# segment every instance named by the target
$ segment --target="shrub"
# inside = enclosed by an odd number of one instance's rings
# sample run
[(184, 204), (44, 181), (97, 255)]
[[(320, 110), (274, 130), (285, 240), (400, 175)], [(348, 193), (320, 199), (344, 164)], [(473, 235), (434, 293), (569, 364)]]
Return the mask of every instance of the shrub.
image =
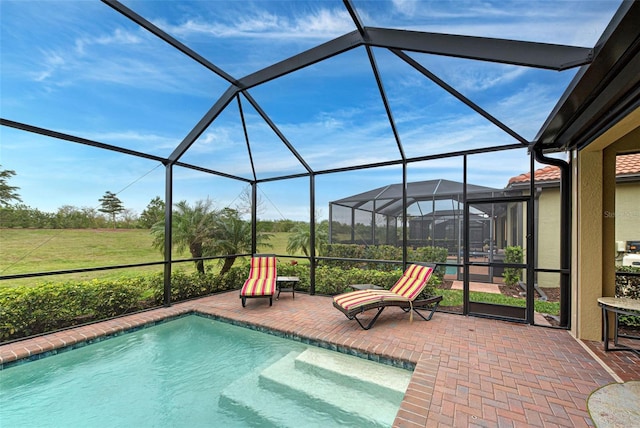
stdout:
[[(616, 297), (627, 297), (635, 299), (640, 299), (640, 275), (630, 275), (618, 274), (616, 277), (616, 288), (615, 293)], [(616, 268), (617, 272), (633, 273), (640, 274), (640, 268), (632, 266), (618, 266)]]
[[(615, 297), (626, 297), (636, 299), (640, 299), (640, 275), (625, 275), (616, 274), (616, 286)], [(640, 317), (620, 315), (619, 321), (620, 319), (620, 324), (632, 327), (640, 327)], [(640, 268), (632, 266), (618, 266), (616, 268), (617, 272), (636, 273), (640, 273)]]
[[(519, 246), (507, 246), (505, 249), (505, 256), (504, 263), (523, 263), (523, 249)], [(505, 268), (503, 273), (503, 277), (507, 285), (517, 285), (521, 278), (523, 268)]]
[[(247, 262), (246, 266), (233, 266), (226, 274), (222, 276), (208, 272), (204, 274), (200, 274), (196, 272), (187, 273), (181, 270), (173, 271), (171, 277), (171, 301), (176, 302), (203, 296), (216, 292), (239, 289), (247, 277), (249, 269), (249, 265)], [(156, 304), (162, 304), (164, 299), (164, 278), (162, 274), (158, 274), (152, 278), (150, 284), (153, 291), (153, 297)]]

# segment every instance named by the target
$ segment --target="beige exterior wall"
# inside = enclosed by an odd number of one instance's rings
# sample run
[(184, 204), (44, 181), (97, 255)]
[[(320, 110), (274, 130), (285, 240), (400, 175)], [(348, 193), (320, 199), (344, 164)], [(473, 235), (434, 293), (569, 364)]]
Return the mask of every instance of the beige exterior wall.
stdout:
[[(558, 269), (560, 260), (560, 193), (559, 188), (545, 188), (541, 191), (538, 201), (539, 210), (537, 230), (538, 238), (537, 250), (538, 254), (538, 268), (549, 269)], [(615, 200), (611, 202), (615, 205), (615, 210), (607, 210), (603, 208), (603, 227), (607, 228), (609, 222), (613, 222), (613, 232), (615, 241), (640, 241), (640, 181), (634, 182), (624, 182), (615, 184)], [(538, 273), (538, 285), (542, 287), (559, 287), (559, 275), (548, 273)], [(616, 254), (616, 245), (611, 246), (610, 252), (604, 244), (603, 258), (618, 256), (617, 264), (621, 264), (623, 254)], [(606, 201), (609, 196), (606, 191), (603, 197)]]
[(602, 249), (603, 211), (602, 207), (604, 190), (603, 185), (603, 155), (601, 151), (590, 152), (586, 151), (580, 151), (573, 166), (575, 171), (574, 189), (577, 196), (577, 205), (574, 205), (574, 221), (577, 226), (577, 241), (573, 251), (572, 300), (572, 330), (577, 337), (588, 340), (598, 340), (600, 336), (600, 311), (597, 304), (597, 298), (602, 296)]
[[(618, 183), (616, 187), (615, 212), (613, 213), (615, 218), (615, 241), (630, 241), (628, 240), (640, 241), (640, 182), (626, 182), (624, 183)], [(604, 213), (607, 214), (611, 215), (611, 213)]]
[(586, 340), (601, 340), (601, 312), (597, 304), (597, 297), (613, 295), (615, 288), (615, 261), (613, 254), (616, 237), (616, 218), (605, 214), (624, 208), (616, 206), (616, 194), (615, 165), (616, 155), (640, 151), (640, 109), (637, 109), (580, 152), (573, 154), (572, 170), (573, 178), (572, 253), (572, 304), (571, 331), (576, 337)]
[[(557, 188), (544, 188), (541, 192), (538, 199), (537, 250), (537, 268), (550, 269), (560, 269), (560, 190), (558, 186)], [(551, 287), (555, 288), (559, 287), (560, 278), (558, 274), (540, 272), (537, 278), (539, 287)]]

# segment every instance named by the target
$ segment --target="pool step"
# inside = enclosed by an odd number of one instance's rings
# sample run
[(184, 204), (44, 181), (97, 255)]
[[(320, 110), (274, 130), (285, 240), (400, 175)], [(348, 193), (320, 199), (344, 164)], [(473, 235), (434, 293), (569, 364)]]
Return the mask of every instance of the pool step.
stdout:
[(296, 357), (295, 362), (296, 368), (316, 375), (325, 379), (330, 379), (344, 384), (346, 382), (354, 388), (382, 398), (389, 399), (399, 403), (403, 398), (412, 376), (412, 372), (402, 369), (367, 360), (357, 357), (319, 348), (308, 348)]
[(402, 397), (393, 401), (391, 397), (386, 399), (370, 393), (371, 383), (368, 388), (362, 388), (363, 384), (353, 384), (349, 378), (341, 382), (336, 382), (337, 378), (327, 378), (296, 368), (296, 360), (299, 354), (294, 352), (289, 354), (263, 370), (260, 375), (260, 385), (265, 388), (291, 399), (302, 396), (311, 408), (321, 412), (338, 412), (342, 418), (350, 418), (353, 422), (341, 424), (352, 426), (382, 426), (387, 427), (392, 425)]
[[(316, 427), (320, 428), (323, 424), (307, 417), (310, 413), (292, 400), (285, 399), (263, 389), (259, 385), (259, 373), (251, 373), (237, 380), (225, 388), (220, 395), (218, 402), (219, 408), (235, 413), (239, 421), (247, 421), (247, 426), (258, 426), (266, 428), (305, 426), (312, 428)], [(211, 421), (213, 427), (216, 421)]]
[(239, 379), (226, 387), (219, 397), (218, 404), (220, 408), (234, 413), (239, 422), (244, 420), (247, 426), (258, 426), (262, 428), (290, 427), (295, 428), (322, 428), (342, 426), (350, 426), (354, 427), (365, 426), (374, 428), (391, 425), (374, 424), (357, 416), (351, 415), (344, 412), (338, 412), (338, 418), (329, 415), (310, 406), (301, 405), (300, 397), (291, 398), (287, 395), (280, 394), (265, 388), (261, 385), (260, 373), (251, 373)]
[(236, 413), (238, 418), (256, 422), (249, 424), (270, 427), (313, 427), (346, 426), (388, 427), (392, 425), (410, 379), (411, 372), (355, 357), (317, 348), (309, 348), (302, 352), (292, 352), (277, 360), (263, 369), (248, 374), (229, 385), (219, 396), (219, 407)]

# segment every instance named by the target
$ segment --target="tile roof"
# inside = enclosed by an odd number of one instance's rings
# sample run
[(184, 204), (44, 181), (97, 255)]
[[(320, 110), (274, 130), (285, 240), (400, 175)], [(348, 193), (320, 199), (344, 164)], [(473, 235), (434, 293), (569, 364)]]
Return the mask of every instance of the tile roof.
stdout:
[[(624, 155), (617, 156), (616, 163), (616, 176), (625, 175), (640, 174), (640, 153)], [(555, 166), (547, 166), (535, 171), (535, 178), (536, 182), (543, 181), (552, 181), (560, 179), (560, 169)], [(509, 179), (509, 185), (517, 183), (524, 183), (530, 181), (530, 173), (524, 173)]]

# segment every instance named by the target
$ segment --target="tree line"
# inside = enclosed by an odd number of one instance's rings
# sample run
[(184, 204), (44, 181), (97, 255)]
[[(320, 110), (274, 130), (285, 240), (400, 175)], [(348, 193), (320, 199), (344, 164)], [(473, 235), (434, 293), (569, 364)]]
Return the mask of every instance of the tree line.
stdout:
[[(115, 192), (107, 191), (98, 201), (98, 207), (79, 207), (71, 205), (62, 205), (54, 212), (46, 212), (23, 203), (21, 196), (18, 192), (19, 187), (10, 185), (9, 180), (16, 175), (14, 170), (2, 169), (0, 164), (0, 228), (30, 228), (53, 229), (85, 229), (90, 228), (151, 229), (155, 223), (164, 222), (165, 208), (165, 202), (158, 196), (154, 197), (139, 215), (133, 210), (126, 208)], [(309, 223), (285, 219), (280, 220), (264, 220), (258, 222), (258, 229), (264, 232), (290, 232)], [(240, 214), (245, 214), (249, 211), (248, 206), (233, 208)], [(248, 196), (244, 195), (241, 200), (251, 200)]]

